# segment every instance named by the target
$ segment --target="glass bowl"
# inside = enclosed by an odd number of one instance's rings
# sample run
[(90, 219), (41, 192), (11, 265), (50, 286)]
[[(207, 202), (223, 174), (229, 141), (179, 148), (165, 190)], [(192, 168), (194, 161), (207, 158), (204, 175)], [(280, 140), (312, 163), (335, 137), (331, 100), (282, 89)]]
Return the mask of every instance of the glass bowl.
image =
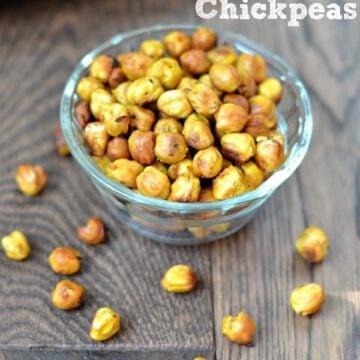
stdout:
[(158, 25), (116, 35), (86, 55), (78, 64), (66, 84), (61, 101), (60, 115), (63, 132), (74, 158), (86, 173), (105, 200), (110, 210), (118, 221), (129, 226), (141, 235), (160, 242), (180, 245), (199, 244), (226, 237), (242, 228), (274, 192), (278, 188), (291, 176), (301, 163), (308, 149), (312, 133), (312, 112), (308, 94), (303, 84), (291, 68), (278, 57), (246, 38), (238, 34), (218, 30), (219, 44), (225, 43), (233, 45), (239, 52), (256, 53), (262, 55), (267, 61), (269, 74), (281, 78), (284, 88), (284, 96), (278, 107), (279, 127), (286, 137), (286, 162), (257, 189), (226, 200), (208, 203), (178, 203), (144, 196), (110, 179), (103, 174), (89, 155), (82, 138), (82, 130), (74, 117), (74, 107), (78, 100), (75, 90), (78, 82), (88, 71), (88, 67), (98, 54), (105, 53), (114, 55), (132, 50), (138, 47), (141, 41), (148, 38), (163, 38), (168, 31), (177, 29), (190, 33), (199, 25), (173, 24), (175, 25)]

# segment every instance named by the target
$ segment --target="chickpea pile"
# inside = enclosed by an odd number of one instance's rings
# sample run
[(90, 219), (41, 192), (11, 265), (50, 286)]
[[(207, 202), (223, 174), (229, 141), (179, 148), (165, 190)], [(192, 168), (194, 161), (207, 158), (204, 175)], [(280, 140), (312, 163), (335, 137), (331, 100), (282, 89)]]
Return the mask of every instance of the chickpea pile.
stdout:
[[(215, 200), (223, 200), (256, 188), (285, 161), (284, 137), (277, 128), (276, 106), (282, 98), (282, 83), (277, 78), (267, 78), (267, 64), (260, 55), (240, 54), (229, 45), (217, 45), (217, 34), (209, 28), (200, 27), (190, 36), (182, 31), (171, 31), (161, 41), (154, 39), (144, 40), (136, 51), (119, 54), (116, 58), (109, 55), (98, 55), (89, 67), (89, 74), (81, 79), (77, 86), (77, 91), (80, 101), (74, 111), (79, 124), (83, 129), (83, 136), (90, 153), (102, 171), (110, 178), (146, 196), (177, 202), (201, 202), (201, 191), (209, 188)], [(174, 171), (174, 167), (183, 168), (181, 172)]]

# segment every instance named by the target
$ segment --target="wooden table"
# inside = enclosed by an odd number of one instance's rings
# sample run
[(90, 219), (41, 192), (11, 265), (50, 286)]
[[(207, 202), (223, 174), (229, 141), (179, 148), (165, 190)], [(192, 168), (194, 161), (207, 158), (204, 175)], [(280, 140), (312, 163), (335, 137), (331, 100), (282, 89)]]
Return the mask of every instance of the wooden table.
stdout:
[[(33, 249), (31, 257), (24, 263), (10, 262), (0, 253), (0, 359), (191, 359), (197, 355), (212, 359), (360, 359), (360, 353), (360, 218), (360, 104), (358, 100), (360, 85), (360, 53), (359, 22), (304, 21), (300, 28), (288, 28), (286, 22), (254, 21), (211, 21), (206, 24), (241, 32), (283, 56), (298, 72), (309, 89), (314, 109), (315, 129), (311, 148), (300, 170), (271, 199), (245, 229), (232, 237), (210, 245), (195, 247), (173, 247), (155, 243), (136, 235), (109, 215), (102, 200), (79, 167), (70, 159), (60, 158), (53, 148), (52, 131), (58, 119), (60, 95), (71, 70), (85, 53), (115, 33), (161, 22), (197, 22), (193, 0), (138, 1), (6, 1), (0, 9), (0, 234), (4, 235), (17, 227), (28, 235)], [(73, 278), (84, 284), (88, 291), (86, 302), (82, 309), (65, 313), (52, 307), (48, 295), (59, 278), (47, 266), (47, 255), (58, 245), (74, 245), (84, 256), (83, 271)], [(294, 251), (294, 240), (307, 224), (318, 224), (326, 230), (331, 240), (331, 250), (324, 264), (309, 266)], [(288, 306), (288, 293), (297, 284), (316, 280), (323, 285), (327, 294), (326, 304), (320, 313), (310, 318), (297, 317)], [(176, 296), (160, 291), (159, 281), (166, 268), (174, 263), (187, 263), (195, 268), (201, 279), (200, 287), (190, 295)], [(243, 308), (254, 317), (258, 326), (254, 347), (241, 347), (230, 343), (220, 334), (223, 315), (238, 313)], [(89, 323), (96, 308), (105, 305), (118, 309), (124, 319), (122, 332), (105, 344), (94, 344), (88, 336)], [(16, 166), (26, 162), (43, 164), (50, 175), (48, 186), (41, 196), (31, 200), (19, 194), (13, 180)], [(110, 230), (110, 241), (101, 247), (86, 247), (76, 239), (75, 228), (93, 214), (103, 217)]]

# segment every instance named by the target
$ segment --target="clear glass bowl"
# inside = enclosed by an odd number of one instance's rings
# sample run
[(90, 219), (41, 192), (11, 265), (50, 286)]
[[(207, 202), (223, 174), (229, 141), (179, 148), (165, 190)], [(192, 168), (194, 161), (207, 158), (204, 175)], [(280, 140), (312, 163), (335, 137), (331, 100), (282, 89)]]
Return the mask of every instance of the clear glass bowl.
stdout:
[(78, 100), (75, 90), (78, 82), (87, 72), (88, 67), (96, 56), (101, 53), (116, 55), (121, 52), (126, 52), (137, 48), (142, 40), (149, 38), (162, 38), (168, 31), (176, 29), (191, 33), (198, 25), (173, 24), (175, 25), (160, 25), (116, 35), (86, 55), (75, 68), (65, 87), (61, 102), (60, 115), (63, 132), (74, 158), (87, 174), (105, 200), (110, 210), (118, 221), (127, 225), (140, 234), (156, 241), (180, 245), (199, 244), (225, 237), (239, 230), (252, 218), (259, 207), (291, 176), (301, 163), (308, 149), (312, 133), (313, 120), (311, 106), (306, 89), (292, 69), (278, 57), (246, 38), (236, 33), (224, 32), (218, 29), (219, 44), (224, 43), (230, 44), (241, 52), (261, 54), (267, 61), (270, 75), (280, 78), (284, 85), (284, 96), (278, 107), (279, 127), (285, 133), (287, 158), (282, 166), (257, 189), (226, 200), (209, 203), (177, 203), (143, 196), (110, 179), (103, 174), (89, 155), (82, 138), (82, 130), (78, 125), (74, 115), (74, 108)]

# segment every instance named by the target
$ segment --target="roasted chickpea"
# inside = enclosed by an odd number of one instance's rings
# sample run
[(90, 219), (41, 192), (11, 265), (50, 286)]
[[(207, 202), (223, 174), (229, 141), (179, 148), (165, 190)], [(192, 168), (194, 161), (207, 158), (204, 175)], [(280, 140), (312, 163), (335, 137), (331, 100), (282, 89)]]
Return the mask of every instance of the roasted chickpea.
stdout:
[(161, 281), (161, 285), (165, 290), (169, 292), (180, 293), (184, 293), (192, 291), (195, 287), (197, 283), (197, 276), (190, 266), (179, 264), (181, 265), (176, 265), (169, 268), (166, 272), (162, 280)]
[(240, 80), (242, 81), (238, 89), (239, 94), (247, 98), (248, 99), (256, 95), (258, 88), (256, 83), (255, 78), (251, 77)]
[(192, 90), (188, 92), (188, 98), (192, 106), (197, 113), (204, 116), (210, 116), (214, 114), (218, 109), (221, 103), (220, 99), (214, 90), (207, 86), (199, 82)]
[(198, 79), (200, 83), (201, 83), (207, 86), (215, 91), (215, 92), (219, 97), (219, 98), (221, 97), (223, 93), (221, 90), (217, 89), (213, 83), (209, 74), (207, 73), (208, 74), (204, 74)]
[(206, 187), (201, 189), (200, 194), (198, 200), (198, 202), (213, 202), (217, 200), (214, 196), (213, 193), (213, 191), (211, 187)]
[(165, 47), (168, 52), (172, 57), (177, 58), (181, 56), (184, 52), (190, 49), (191, 49), (191, 39), (186, 33), (178, 31), (173, 31), (166, 34), (166, 35), (163, 40)]
[(92, 122), (87, 124), (84, 130), (84, 139), (89, 149), (91, 154), (95, 156), (102, 156), (105, 154), (107, 146), (109, 139), (109, 135), (106, 128), (105, 124), (102, 122)]
[(183, 77), (180, 81), (177, 87), (177, 89), (182, 90), (187, 94), (190, 91), (200, 82), (196, 79), (188, 77)]
[(168, 175), (171, 180), (176, 180), (179, 176), (184, 175), (190, 174), (191, 176), (193, 173), (193, 163), (191, 159), (185, 159), (183, 160), (170, 166), (168, 170)]
[(127, 91), (129, 87), (132, 82), (128, 81), (127, 81), (120, 83), (118, 86), (113, 89), (112, 90), (112, 94), (116, 100), (118, 102), (121, 104), (126, 106), (131, 105), (131, 104), (127, 96)]
[(182, 130), (182, 125), (179, 121), (174, 118), (164, 118), (159, 120), (155, 123), (154, 130), (155, 135), (160, 135), (158, 134), (166, 132), (171, 133), (178, 133), (180, 134)]
[(248, 120), (248, 115), (246, 111), (241, 107), (234, 104), (228, 103), (226, 104), (222, 104), (219, 109), (214, 115), (216, 122), (215, 128), (217, 133), (220, 137), (225, 134), (235, 132), (240, 132), (245, 126)]
[(127, 134), (129, 127), (130, 121), (130, 117), (129, 113), (127, 109), (124, 105), (118, 103), (114, 103), (107, 106), (103, 111), (101, 117), (104, 123), (107, 131), (109, 135), (116, 137), (116, 136), (123, 135)]
[(256, 188), (262, 184), (265, 178), (264, 174), (260, 167), (254, 162), (253, 161), (249, 161), (244, 164), (240, 167), (243, 171), (248, 190), (248, 191), (256, 189)]
[(160, 81), (155, 77), (142, 77), (131, 83), (128, 88), (126, 94), (128, 100), (131, 104), (142, 105), (156, 101), (164, 91), (163, 87), (161, 85)]
[(85, 297), (85, 291), (84, 287), (72, 281), (68, 280), (63, 280), (58, 282), (54, 289), (52, 290), (51, 295), (51, 299), (54, 306), (62, 310), (69, 310), (74, 309), (80, 306), (83, 301)]
[(121, 54), (117, 57), (121, 64), (121, 66), (126, 76), (129, 80), (133, 81), (146, 76), (146, 73), (150, 65), (152, 64), (153, 60), (152, 58), (140, 52), (131, 52), (129, 53)]
[(170, 90), (163, 93), (159, 98), (157, 102), (158, 109), (167, 115), (171, 117), (181, 118), (185, 118), (189, 116), (193, 110), (191, 105), (188, 100), (185, 92), (181, 90), (175, 89), (177, 90)]
[(130, 153), (133, 159), (143, 165), (149, 165), (156, 161), (154, 150), (155, 144), (155, 134), (151, 131), (144, 132), (137, 130), (132, 132), (128, 140), (128, 144)]
[(117, 86), (123, 82), (125, 82), (127, 79), (125, 74), (121, 67), (116, 67), (114, 68), (113, 68), (110, 74), (108, 81), (109, 87), (112, 89), (116, 88)]
[(253, 55), (244, 53), (239, 56), (236, 62), (236, 67), (239, 73), (242, 80), (250, 78), (254, 78), (257, 83), (260, 83), (266, 79), (267, 67), (266, 63), (263, 57), (259, 55)]
[(205, 228), (200, 226), (195, 226), (197, 227), (188, 227), (187, 230), (196, 238), (201, 240), (207, 238), (210, 232)]
[(131, 117), (130, 123), (131, 127), (141, 131), (150, 131), (156, 119), (155, 118), (155, 114), (152, 110), (148, 109), (136, 105), (132, 105), (127, 107), (130, 115)]
[(256, 325), (249, 315), (244, 312), (240, 312), (236, 317), (230, 316), (224, 316), (223, 321), (222, 331), (224, 335), (228, 337), (229, 340), (237, 343), (243, 345), (248, 345), (252, 343), (254, 335), (256, 329)]
[(258, 142), (256, 148), (255, 160), (260, 167), (265, 171), (270, 173), (276, 170), (283, 163), (285, 159), (284, 148), (280, 143), (275, 140), (271, 139), (265, 139)]
[(187, 144), (184, 137), (180, 134), (175, 133), (171, 133), (160, 133), (156, 138), (155, 153), (158, 159), (162, 162), (166, 164), (173, 164), (177, 163), (185, 158), (188, 150)]
[(168, 167), (166, 165), (159, 161), (157, 161), (151, 165), (153, 167), (158, 170), (162, 172), (163, 174), (168, 175)]
[(12, 260), (20, 261), (24, 260), (29, 257), (31, 250), (30, 245), (24, 233), (18, 230), (14, 230), (9, 234), (5, 236), (1, 239), (1, 244), (6, 256), (7, 257)]
[(238, 94), (226, 94), (223, 99), (223, 102), (233, 104), (242, 107), (248, 114), (250, 109), (249, 103), (246, 97), (243, 96)]
[(53, 133), (54, 143), (57, 151), (59, 155), (63, 156), (67, 156), (70, 154), (70, 150), (67, 144), (62, 131), (60, 124), (57, 124), (55, 128)]
[(217, 89), (230, 93), (234, 92), (238, 88), (240, 84), (240, 77), (236, 69), (233, 65), (223, 64), (213, 64), (210, 69), (209, 75), (213, 83)]
[(109, 160), (112, 161), (123, 158), (128, 159), (130, 158), (130, 154), (128, 146), (128, 142), (127, 139), (119, 137), (115, 137), (117, 138), (114, 138), (108, 142), (106, 154)]
[(89, 245), (97, 245), (104, 242), (106, 238), (106, 230), (105, 226), (103, 222), (100, 218), (96, 217), (91, 217), (87, 220), (87, 224), (84, 226), (78, 227), (77, 231), (77, 235), (81, 241)]
[(171, 186), (171, 191), (168, 200), (175, 202), (196, 202), (198, 199), (201, 190), (200, 185), (200, 180), (192, 174), (188, 173), (188, 174), (178, 176)]
[(80, 102), (80, 103), (76, 105), (75, 110), (75, 115), (76, 119), (81, 127), (84, 128), (86, 125), (91, 119), (92, 114), (91, 113), (90, 108), (88, 103), (84, 102)]
[(248, 121), (243, 131), (251, 135), (255, 138), (260, 137), (258, 136), (263, 136), (267, 137), (269, 134), (269, 130), (267, 125), (268, 121), (268, 120), (265, 115), (259, 114), (251, 114), (253, 115), (249, 115)]
[(147, 72), (147, 76), (158, 78), (163, 87), (168, 90), (173, 89), (177, 86), (179, 82), (182, 77), (182, 70), (177, 60), (170, 58), (161, 58), (152, 64), (149, 68)]
[(206, 51), (207, 51), (215, 47), (217, 42), (217, 34), (212, 29), (205, 27), (200, 27), (192, 33), (192, 44), (195, 49), (200, 49)]
[(286, 142), (284, 134), (277, 130), (270, 130), (268, 134), (268, 137), (271, 139), (275, 140), (280, 143), (283, 147), (284, 148), (285, 148), (285, 144)]
[(160, 59), (164, 54), (165, 50), (164, 44), (160, 41), (155, 39), (150, 39), (148, 40), (144, 40), (140, 45), (140, 51), (144, 54), (153, 59), (156, 60)]
[(99, 168), (104, 174), (107, 174), (107, 168), (110, 164), (111, 162), (108, 156), (103, 156), (99, 157), (95, 156), (92, 156), (92, 158)]
[(79, 272), (81, 265), (81, 256), (79, 252), (74, 249), (70, 247), (59, 247), (53, 250), (48, 259), (49, 264), (52, 270), (56, 273), (64, 275), (71, 275)]
[(205, 52), (199, 49), (192, 49), (183, 53), (180, 57), (180, 62), (184, 70), (192, 75), (197, 76), (201, 75), (207, 72), (210, 68), (211, 64), (208, 59)]
[(240, 194), (247, 191), (247, 186), (243, 172), (238, 168), (231, 165), (224, 169), (213, 181), (213, 189), (212, 187), (214, 197), (218, 200), (223, 200)]
[(116, 160), (109, 165), (107, 169), (107, 175), (111, 178), (119, 182), (128, 187), (132, 188), (136, 188), (136, 178), (143, 170), (143, 166), (139, 163), (137, 161), (125, 159)]
[(110, 308), (104, 307), (97, 310), (92, 321), (90, 330), (89, 335), (92, 340), (99, 341), (103, 341), (107, 340), (112, 337), (120, 331), (121, 319), (120, 315)]
[(28, 196), (35, 196), (39, 194), (45, 186), (47, 182), (48, 177), (43, 167), (39, 165), (23, 164), (18, 167), (15, 176), (15, 180), (20, 191), (24, 194)]
[(223, 162), (223, 158), (221, 154), (216, 147), (212, 146), (206, 149), (198, 151), (194, 157), (193, 162), (193, 172), (195, 176), (200, 177), (209, 178), (213, 178), (219, 174), (222, 168)]
[(227, 46), (221, 46), (208, 51), (207, 55), (209, 59), (212, 64), (227, 64), (231, 65), (235, 63), (237, 59), (237, 54), (234, 48)]
[(300, 255), (307, 261), (311, 263), (321, 262), (327, 255), (328, 252), (329, 242), (328, 238), (325, 232), (320, 227), (312, 226), (308, 226), (304, 231), (296, 240), (296, 248)]
[(201, 120), (189, 121), (185, 121), (182, 133), (185, 137), (186, 141), (189, 146), (198, 150), (206, 149), (214, 144), (214, 137), (209, 126), (205, 122)]
[(210, 123), (208, 119), (204, 116), (196, 113), (192, 113), (186, 120), (184, 124), (184, 125), (188, 126), (192, 123), (197, 121), (201, 121), (202, 122), (210, 128)]
[(164, 174), (164, 173), (152, 166), (147, 166), (144, 170), (136, 179), (137, 187), (142, 194), (147, 196), (164, 199), (168, 198), (170, 191), (170, 182), (167, 175)]
[(277, 103), (281, 100), (283, 91), (282, 85), (280, 81), (278, 79), (274, 78), (268, 78), (261, 83), (258, 90), (259, 94), (268, 98)]
[(108, 81), (113, 68), (116, 64), (116, 60), (110, 56), (106, 55), (98, 55), (93, 61), (89, 68), (90, 76), (91, 76), (97, 79), (103, 83), (109, 82)]
[(98, 89), (93, 92), (91, 96), (90, 105), (90, 109), (92, 113), (96, 119), (103, 120), (102, 115), (105, 109), (106, 108), (110, 105), (115, 103), (115, 100), (111, 93), (106, 90), (102, 89)]
[(272, 100), (260, 95), (256, 95), (258, 96), (251, 97), (249, 101), (251, 109), (251, 114), (259, 115), (258, 114), (264, 115), (263, 122), (265, 126), (269, 129), (271, 129), (275, 128), (277, 124), (276, 107), (275, 103)]
[(255, 155), (256, 151), (256, 145), (254, 140), (252, 136), (246, 133), (229, 133), (221, 137), (221, 146), (222, 154), (227, 158), (231, 160), (235, 165), (239, 166), (247, 161)]
[(87, 77), (83, 77), (79, 82), (77, 86), (76, 91), (79, 96), (83, 101), (88, 102), (90, 101), (92, 93), (96, 90), (101, 89), (103, 89), (103, 84), (97, 79), (93, 77), (89, 76)]
[(313, 314), (319, 311), (323, 304), (325, 300), (325, 295), (324, 291), (320, 285), (316, 283), (310, 283), (299, 286), (292, 290), (289, 301), (294, 311), (298, 314), (302, 316), (308, 316)]

